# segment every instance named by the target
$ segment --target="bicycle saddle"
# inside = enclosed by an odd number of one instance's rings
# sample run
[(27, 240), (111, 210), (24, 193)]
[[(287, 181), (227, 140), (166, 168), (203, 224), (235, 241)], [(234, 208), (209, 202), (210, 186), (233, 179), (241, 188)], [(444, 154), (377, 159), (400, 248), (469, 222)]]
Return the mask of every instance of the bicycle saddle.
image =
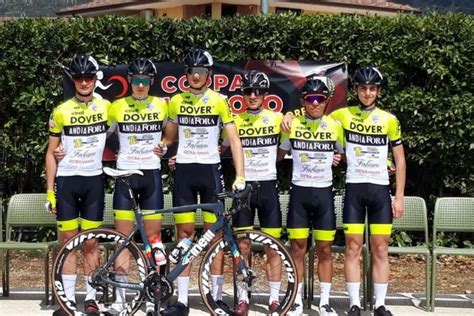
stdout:
[(143, 172), (139, 170), (119, 170), (108, 167), (104, 167), (103, 169), (104, 173), (112, 177), (118, 178), (123, 177), (127, 177), (136, 174), (143, 176)]

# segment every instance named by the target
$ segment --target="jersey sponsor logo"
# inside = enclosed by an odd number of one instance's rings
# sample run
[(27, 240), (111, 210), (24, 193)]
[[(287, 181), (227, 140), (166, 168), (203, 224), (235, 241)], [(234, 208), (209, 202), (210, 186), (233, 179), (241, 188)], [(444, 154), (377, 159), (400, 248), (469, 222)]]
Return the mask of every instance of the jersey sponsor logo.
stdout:
[(304, 130), (305, 131), (297, 130), (295, 132), (295, 136), (296, 138), (300, 138), (312, 140), (331, 140), (332, 138), (332, 133), (330, 132), (315, 132)]
[(71, 125), (76, 124), (87, 124), (100, 122), (105, 120), (102, 113), (98, 113), (100, 114), (95, 114), (88, 116), (71, 116), (70, 119), (70, 123)]
[(242, 147), (257, 147), (272, 146), (276, 146), (278, 143), (278, 135), (273, 135), (269, 136), (251, 138), (241, 138)]
[(211, 243), (215, 235), (211, 230), (208, 230), (196, 243), (190, 250), (187, 254), (187, 256), (184, 256), (181, 262), (182, 265), (186, 265), (190, 262), (194, 260), (207, 246), (210, 242)]
[(298, 150), (315, 151), (320, 151), (329, 152), (334, 151), (335, 147), (335, 142), (333, 141), (312, 141), (295, 139), (291, 139), (291, 143), (292, 149)]
[(371, 135), (361, 134), (354, 132), (346, 130), (345, 131), (345, 137), (347, 142), (364, 145), (381, 146), (385, 146), (387, 143), (387, 136), (385, 135)]
[(198, 115), (205, 114), (212, 114), (212, 107), (210, 106), (185, 106), (181, 105), (180, 108), (180, 113), (191, 114), (200, 114)]
[(73, 144), (74, 144), (74, 148), (82, 148), (82, 147), (94, 145), (94, 144), (99, 142), (99, 140), (97, 136), (93, 136), (91, 137), (87, 137), (86, 139), (80, 138), (74, 139)]
[(119, 128), (120, 133), (154, 133), (161, 132), (162, 130), (162, 121), (156, 121), (158, 122), (136, 123), (120, 123), (118, 124)]
[(134, 113), (132, 114), (124, 114), (123, 119), (123, 121), (127, 122), (128, 121), (138, 122), (141, 121), (158, 121), (159, 119), (159, 113)]
[(94, 135), (104, 133), (106, 132), (108, 128), (105, 122), (104, 121), (99, 123), (91, 125), (67, 126), (64, 127), (64, 135), (69, 136), (81, 136)]
[(186, 126), (194, 126), (205, 127), (216, 126), (218, 125), (219, 117), (218, 115), (193, 116), (187, 115), (178, 115), (178, 121), (179, 125)]
[(367, 133), (378, 134), (382, 134), (382, 126), (370, 125), (359, 124), (352, 122), (350, 122), (349, 129), (353, 131), (363, 132)]
[(265, 126), (263, 127), (256, 127), (244, 128), (240, 127), (238, 130), (239, 136), (251, 136), (268, 135), (275, 134), (275, 130), (274, 132), (275, 127), (273, 126)]

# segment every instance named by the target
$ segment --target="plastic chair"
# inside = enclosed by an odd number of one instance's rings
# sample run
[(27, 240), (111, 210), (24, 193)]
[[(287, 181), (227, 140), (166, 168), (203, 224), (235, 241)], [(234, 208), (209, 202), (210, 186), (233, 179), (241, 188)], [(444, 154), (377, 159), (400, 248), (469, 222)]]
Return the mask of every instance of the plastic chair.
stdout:
[(434, 311), (435, 305), (436, 281), (437, 259), (438, 255), (452, 255), (456, 256), (460, 255), (469, 256), (474, 256), (474, 248), (454, 248), (438, 246), (436, 243), (438, 234), (441, 232), (474, 232), (474, 197), (445, 197), (443, 198), (438, 198), (436, 201), (434, 213), (433, 236), (432, 264), (431, 287), (431, 311)]
[(49, 250), (58, 243), (57, 241), (41, 242), (26, 242), (13, 240), (13, 229), (25, 227), (47, 227), (56, 228), (56, 219), (45, 210), (45, 204), (46, 198), (45, 194), (18, 194), (11, 197), (7, 211), (6, 230), (6, 240), (0, 243), (0, 250), (3, 250), (1, 261), (5, 263), (2, 267), (3, 269), (2, 276), (3, 296), (9, 296), (9, 264), (10, 259), (9, 255), (11, 250), (39, 250), (42, 252), (44, 261), (44, 275), (45, 297), (46, 304), (49, 304)]

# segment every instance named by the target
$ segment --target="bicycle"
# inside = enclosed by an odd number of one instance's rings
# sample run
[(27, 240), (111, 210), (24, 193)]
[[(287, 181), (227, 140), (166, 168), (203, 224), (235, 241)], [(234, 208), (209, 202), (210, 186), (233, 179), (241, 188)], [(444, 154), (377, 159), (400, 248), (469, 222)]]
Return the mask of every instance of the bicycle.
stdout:
[[(140, 211), (127, 178), (135, 174), (143, 174), (138, 170), (116, 170), (106, 167), (103, 172), (126, 184), (136, 218), (135, 229), (127, 236), (112, 229), (100, 228), (79, 232), (61, 247), (54, 261), (52, 275), (54, 296), (61, 307), (68, 313), (74, 315), (81, 315), (85, 312), (79, 308), (80, 299), (83, 295), (86, 286), (84, 278), (78, 277), (75, 286), (75, 302), (67, 298), (62, 275), (64, 266), (69, 254), (73, 252), (77, 253), (77, 275), (81, 274), (84, 261), (79, 252), (85, 241), (96, 240), (99, 246), (99, 259), (92, 268), (90, 285), (97, 290), (96, 298), (101, 314), (112, 315), (110, 307), (116, 302), (115, 288), (121, 288), (126, 290), (125, 301), (121, 305), (121, 310), (115, 311), (120, 315), (132, 315), (140, 309), (145, 298), (154, 304), (153, 311), (147, 310), (147, 315), (158, 315), (162, 304), (168, 302), (173, 294), (173, 281), (178, 277), (188, 264), (195, 260), (200, 254), (204, 253), (199, 269), (198, 286), (202, 301), (212, 315), (232, 315), (232, 307), (237, 302), (239, 289), (243, 288), (249, 291), (251, 311), (268, 312), (263, 306), (269, 290), (260, 288), (265, 282), (259, 278), (266, 279), (266, 265), (253, 264), (251, 268), (245, 261), (238, 246), (240, 238), (249, 238), (254, 246), (265, 245), (275, 250), (281, 260), (280, 266), (269, 269), (281, 269), (281, 284), (278, 294), (279, 307), (273, 314), (284, 315), (292, 306), (297, 292), (296, 267), (288, 251), (282, 243), (269, 235), (256, 230), (232, 232), (231, 217), (242, 208), (252, 188), (248, 185), (244, 191), (217, 193), (218, 201), (214, 203), (203, 203), (151, 211)], [(154, 214), (203, 209), (215, 212), (218, 221), (183, 253), (177, 264), (165, 275), (159, 274), (151, 246), (146, 236), (143, 224), (143, 216)], [(211, 266), (216, 265), (220, 253), (224, 253), (225, 268), (222, 300), (216, 300), (213, 294), (213, 286), (211, 281)], [(128, 251), (131, 260), (125, 282), (116, 280), (121, 276), (123, 281), (124, 275), (117, 272), (116, 259), (124, 251)], [(227, 198), (232, 198), (232, 207), (225, 209), (223, 201)], [(143, 247), (139, 246), (133, 239), (138, 234), (142, 237)], [(216, 235), (222, 231), (222, 236), (214, 241)], [(256, 254), (254, 260), (260, 256)]]

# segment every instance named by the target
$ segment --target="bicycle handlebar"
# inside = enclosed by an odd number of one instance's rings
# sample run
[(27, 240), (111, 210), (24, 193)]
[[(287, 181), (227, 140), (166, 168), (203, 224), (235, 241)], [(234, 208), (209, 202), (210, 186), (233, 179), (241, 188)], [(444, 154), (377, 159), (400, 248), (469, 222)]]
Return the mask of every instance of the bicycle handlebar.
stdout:
[(226, 192), (216, 193), (218, 199), (232, 198), (235, 199), (246, 199), (252, 190), (255, 189), (253, 185), (247, 184), (246, 185), (243, 191), (232, 191)]

